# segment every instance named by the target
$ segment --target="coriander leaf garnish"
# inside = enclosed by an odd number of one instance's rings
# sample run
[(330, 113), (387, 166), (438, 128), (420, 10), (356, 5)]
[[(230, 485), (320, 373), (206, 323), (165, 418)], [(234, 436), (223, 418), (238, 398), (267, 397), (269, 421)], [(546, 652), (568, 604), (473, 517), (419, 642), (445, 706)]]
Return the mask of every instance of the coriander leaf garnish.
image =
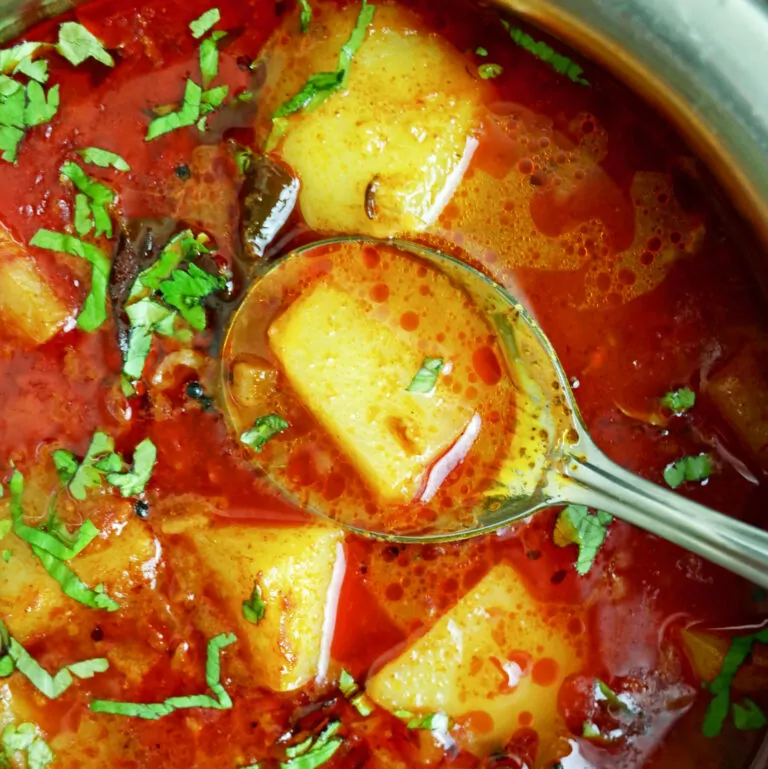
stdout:
[(87, 196), (82, 193), (76, 193), (75, 198), (74, 223), (76, 232), (82, 237), (88, 234), (93, 227), (93, 219), (90, 204)]
[(577, 544), (579, 548), (579, 555), (575, 567), (577, 572), (581, 575), (587, 574), (593, 564), (598, 551), (607, 536), (607, 526), (613, 521), (613, 516), (606, 512), (598, 510), (595, 514), (590, 513), (588, 507), (581, 505), (570, 505), (561, 511), (556, 521), (553, 539), (557, 546), (564, 547), (570, 544)]
[(0, 520), (0, 540), (4, 539), (12, 530), (12, 521), (8, 519)]
[(162, 115), (156, 118), (150, 123), (145, 141), (149, 141), (179, 128), (194, 125), (200, 116), (202, 88), (192, 80), (188, 78), (181, 108), (177, 111)]
[(131, 166), (119, 155), (110, 151), (95, 147), (88, 147), (78, 150), (78, 153), (84, 162), (104, 168), (111, 167), (119, 171), (129, 171)]
[[(12, 724), (7, 725), (3, 731), (0, 739), (2, 743), (2, 753), (0, 753), (0, 766), (6, 766), (15, 753), (26, 753), (26, 766), (30, 769), (46, 769), (55, 759), (54, 753), (42, 737), (38, 735), (37, 727), (31, 723), (23, 723), (17, 727)], [(6, 763), (2, 763), (5, 758)]]
[(666, 482), (671, 488), (676, 489), (684, 482), (693, 482), (704, 481), (711, 475), (713, 468), (712, 459), (708, 454), (702, 453), (697, 456), (690, 456), (684, 457), (668, 465), (665, 469), (663, 475)]
[(590, 82), (581, 76), (585, 73), (582, 68), (569, 58), (554, 51), (549, 45), (535, 40), (521, 29), (514, 27), (507, 21), (501, 19), (501, 22), (515, 43), (548, 65), (557, 72), (564, 75), (574, 82), (582, 85), (589, 86)]
[(211, 29), (219, 22), (221, 17), (219, 9), (214, 7), (202, 14), (200, 17), (189, 24), (192, 35), (195, 39), (199, 39)]
[(61, 174), (72, 182), (75, 187), (89, 199), (89, 204), (96, 228), (96, 236), (106, 234), (108, 238), (112, 238), (112, 224), (106, 206), (114, 202), (115, 194), (107, 186), (91, 178), (76, 163), (65, 162), (60, 169)]
[(242, 610), (244, 618), (248, 621), (254, 624), (258, 624), (265, 615), (266, 605), (263, 599), (260, 585), (255, 583), (250, 599), (242, 603)]
[[(729, 711), (730, 701), (730, 690), (732, 682), (741, 666), (745, 661), (751, 652), (755, 642), (768, 643), (768, 628), (751, 635), (734, 637), (724, 657), (719, 674), (709, 683), (708, 688), (713, 697), (708, 706), (702, 728), (703, 734), (708, 737), (714, 737), (719, 734)], [(738, 716), (742, 723), (757, 717), (741, 712)]]
[(40, 228), (30, 241), (30, 245), (48, 250), (59, 252), (85, 259), (92, 264), (92, 276), (91, 287), (78, 317), (77, 325), (84, 331), (93, 331), (100, 327), (106, 318), (107, 289), (111, 264), (105, 253), (95, 246), (72, 236)]
[(25, 524), (22, 501), (24, 485), (23, 475), (16, 469), (10, 479), (9, 486), (11, 497), (10, 507), (13, 530), (17, 536), (38, 551), (50, 553), (54, 558), (64, 561), (74, 558), (88, 546), (98, 534), (98, 529), (88, 520), (83, 523), (71, 545), (64, 544), (53, 534)]
[(339, 689), (355, 708), (361, 716), (367, 717), (373, 713), (374, 708), (370, 700), (365, 693), (361, 691), (356, 681), (346, 669), (342, 669), (339, 681)]
[(343, 743), (343, 739), (335, 736), (341, 726), (341, 721), (332, 721), (317, 738), (309, 738), (298, 745), (286, 749), (287, 761), (279, 763), (280, 769), (315, 769), (328, 761), (336, 752)]
[(478, 46), (475, 51), (476, 55), (483, 57), (489, 56), (488, 55), (488, 50), (481, 46)]
[(51, 533), (24, 524), (22, 503), (23, 489), (23, 476), (19, 471), (15, 471), (9, 483), (9, 488), (11, 495), (11, 512), (14, 533), (31, 546), (32, 551), (52, 578), (58, 582), (63, 592), (71, 598), (91, 608), (115, 611), (120, 607), (99, 588), (92, 590), (81, 581), (63, 562), (74, 558), (93, 541), (98, 531), (91, 521), (86, 521), (80, 528), (75, 537), (72, 545), (68, 546)]
[(661, 400), (661, 404), (675, 414), (680, 414), (690, 409), (695, 405), (696, 397), (694, 392), (689, 387), (684, 387), (667, 393)]
[(73, 22), (65, 22), (60, 26), (58, 42), (56, 49), (60, 54), (74, 65), (77, 66), (90, 57), (101, 63), (111, 67), (115, 65), (112, 57), (105, 49), (102, 43), (81, 24)]
[(436, 385), (438, 377), (444, 365), (443, 358), (435, 358), (425, 357), (420, 368), (407, 388), (408, 392), (428, 394), (432, 393)]
[(300, 91), (281, 105), (274, 113), (273, 120), (279, 119), (300, 111), (311, 111), (315, 109), (335, 92), (345, 89), (348, 83), (352, 59), (364, 41), (366, 32), (374, 16), (375, 6), (367, 4), (367, 0), (363, 0), (355, 26), (349, 39), (342, 48), (339, 55), (337, 68), (335, 72), (322, 72), (312, 75)]
[(171, 278), (160, 283), (159, 290), (166, 303), (178, 309), (184, 319), (196, 330), (203, 330), (206, 326), (206, 315), (201, 300), (215, 291), (225, 287), (226, 281), (220, 276), (214, 276), (202, 270), (194, 264), (189, 264), (187, 271), (177, 270), (173, 272)]
[(137, 496), (143, 492), (148, 482), (155, 464), (157, 455), (157, 450), (150, 438), (144, 438), (135, 449), (133, 460), (133, 468), (127, 472), (111, 473), (106, 476), (107, 482), (119, 488), (122, 497), (128, 497)]
[(24, 136), (24, 132), (17, 128), (5, 125), (0, 125), (0, 146), (1, 156), (4, 161), (14, 163), (18, 156), (18, 148), (20, 143)]
[(7, 49), (0, 50), (0, 73), (8, 75), (15, 73), (23, 61), (29, 59), (42, 49), (50, 47), (48, 43), (34, 42), (24, 42)]
[(309, 0), (299, 0), (300, 10), (300, 21), (302, 33), (306, 33), (313, 18), (313, 12)]
[(261, 452), (265, 444), (272, 438), (288, 429), (291, 425), (277, 414), (271, 414), (256, 419), (253, 428), (241, 434), (241, 441), (257, 452)]
[(59, 86), (55, 85), (49, 89), (47, 96), (41, 84), (33, 80), (28, 83), (26, 91), (28, 100), (24, 112), (24, 122), (26, 126), (33, 127), (50, 121), (59, 109)]
[[(87, 489), (102, 487), (102, 478), (107, 472), (122, 469), (122, 460), (114, 451), (114, 441), (110, 436), (98, 430), (94, 435), (84, 458), (66, 482), (70, 492), (75, 499), (81, 501), (86, 498)], [(71, 470), (74, 459), (73, 455), (63, 450), (58, 450), (53, 453), (53, 460), (62, 482)]]
[(753, 730), (762, 729), (768, 722), (764, 713), (755, 702), (748, 698), (743, 698), (743, 704), (733, 703), (733, 717), (736, 728), (740, 730)]
[(503, 66), (493, 63), (484, 63), (478, 67), (478, 73), (482, 79), (486, 80), (495, 78), (499, 76), (503, 73)]
[(218, 41), (227, 34), (222, 31), (214, 31), (211, 36), (202, 41), (199, 51), (199, 61), (203, 83), (203, 87), (207, 88), (210, 83), (218, 74), (219, 60)]
[(235, 642), (237, 638), (232, 634), (221, 634), (208, 641), (206, 665), (206, 683), (214, 696), (203, 694), (170, 698), (160, 703), (139, 703), (104, 700), (96, 700), (91, 703), (90, 707), (93, 712), (134, 717), (150, 720), (156, 720), (169, 714), (176, 710), (203, 707), (221, 710), (232, 708), (233, 702), (220, 681), (221, 674), (220, 651)]
[(23, 675), (43, 694), (50, 699), (55, 699), (65, 692), (74, 682), (73, 676), (82, 679), (92, 678), (96, 673), (105, 672), (109, 667), (108, 659), (100, 658), (95, 658), (72, 664), (64, 667), (53, 676), (36, 661), (17, 640), (10, 635), (4, 624), (0, 620), (0, 651), (12, 661), (14, 669)]
[(16, 67), (13, 71), (14, 75), (19, 74), (23, 74), (31, 79), (41, 83), (46, 83), (48, 79), (48, 62), (44, 59), (33, 60), (30, 56), (21, 59)]
[(408, 720), (407, 727), (410, 730), (427, 730), (441, 732), (448, 732), (452, 725), (449, 716), (441, 712), (428, 714), (423, 716), (413, 716)]

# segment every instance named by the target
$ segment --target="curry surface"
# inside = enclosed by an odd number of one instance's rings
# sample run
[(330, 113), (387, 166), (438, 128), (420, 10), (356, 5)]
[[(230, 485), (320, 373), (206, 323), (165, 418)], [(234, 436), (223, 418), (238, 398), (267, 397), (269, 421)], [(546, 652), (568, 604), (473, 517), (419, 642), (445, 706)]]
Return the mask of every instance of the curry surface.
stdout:
[[(494, 16), (456, 1), (403, 3), (462, 53), (483, 45), (507, 74), (479, 85), (497, 120), (487, 125), (458, 196), (421, 240), (459, 255), (495, 277), (528, 306), (551, 340), (576, 388), (576, 397), (596, 444), (621, 465), (658, 483), (668, 462), (707, 449), (718, 456), (718, 471), (707, 483), (680, 490), (698, 501), (758, 526), (764, 521), (768, 464), (764, 447), (755, 451), (727, 420), (708, 386), (745, 354), (757, 360), (745, 388), (765, 388), (765, 307), (744, 264), (738, 222), (726, 211), (694, 157), (662, 119), (601, 72), (588, 68), (591, 87), (576, 86), (513, 44)], [(743, 581), (664, 541), (616, 520), (588, 576), (575, 573), (573, 548), (557, 548), (551, 539), (556, 510), (494, 535), (451, 545), (395, 546), (347, 536), (347, 563), (331, 657), (361, 680), (425, 630), (500, 561), (513, 565), (536, 600), (573, 607), (570, 632), (585, 643), (584, 669), (559, 691), (561, 716), (589, 766), (742, 767), (761, 736), (726, 725), (720, 737), (708, 740), (699, 732), (708, 698), (680, 648), (679, 629), (695, 624), (718, 629), (756, 627), (768, 617), (768, 603)], [(61, 445), (83, 456), (96, 429), (110, 433), (125, 453), (148, 435), (158, 447), (158, 461), (147, 492), (151, 516), (144, 526), (163, 554), (153, 565), (151, 584), (113, 616), (81, 609), (67, 623), (24, 644), (51, 671), (77, 658), (107, 656), (124, 662), (53, 702), (34, 696), (35, 720), (51, 739), (79, 729), (93, 696), (149, 702), (202, 687), (206, 637), (195, 614), (206, 612), (211, 627), (229, 627), (221, 596), (196, 574), (195, 560), (163, 525), (180, 509), (253, 526), (306, 523), (308, 516), (284, 502), (253, 470), (216, 408), (205, 409), (184, 390), (201, 372), (177, 366), (166, 387), (126, 400), (119, 388), (120, 355), (114, 322), (92, 334), (69, 329), (38, 348), (25, 347), (11, 332), (0, 328), (0, 458), (29, 474)], [(150, 217), (184, 222), (210, 233), (234, 275), (233, 300), (215, 305), (207, 355), (214, 355), (226, 320), (244, 287), (247, 267), (239, 261), (238, 210), (239, 177), (224, 140), (254, 144), (260, 131), (254, 107), (222, 111), (205, 134), (185, 128), (154, 142), (144, 142), (149, 106), (178, 101), (185, 77), (197, 67), (197, 47), (186, 26), (210, 6), (200, 0), (158, 2), (97, 2), (79, 8), (77, 18), (118, 55), (114, 71), (51, 61), (52, 78), (62, 86), (62, 106), (51, 129), (28, 135), (17, 165), (0, 163), (0, 218), (14, 238), (24, 245), (40, 227), (64, 231), (72, 215), (59, 196), (59, 167), (73, 146), (107, 147), (122, 154), (133, 170), (120, 175), (93, 170), (118, 192), (117, 217), (122, 222)], [(538, 737), (525, 719), (506, 749), (508, 763), (448, 752), (379, 708), (365, 720), (333, 689), (308, 687), (290, 695), (252, 687), (245, 662), (224, 669), (233, 710), (177, 712), (159, 721), (90, 721), (71, 766), (156, 767), (235, 766), (279, 756), (278, 739), (291, 730), (306, 734), (330, 715), (343, 718), (345, 743), (328, 767), (503, 766), (533, 765)], [(644, 740), (603, 749), (580, 739), (591, 682), (596, 675), (616, 689), (641, 692), (650, 713), (671, 682), (685, 685), (675, 715), (653, 721)], [(260, 87), (249, 65), (292, 9), (280, 1), (221, 2), (222, 28), (234, 31), (222, 47), (219, 79), (233, 91)], [(74, 309), (83, 302), (88, 273), (76, 260), (30, 248), (42, 273)], [(700, 392), (696, 410), (661, 427), (651, 423), (659, 396), (685, 383)], [(272, 253), (317, 237), (294, 212)], [(118, 525), (133, 513), (125, 506), (102, 515), (101, 526)], [(55, 39), (54, 22), (30, 31), (29, 39)], [(33, 689), (20, 681), (15, 690), (30, 697)], [(155, 349), (150, 367), (163, 358)]]

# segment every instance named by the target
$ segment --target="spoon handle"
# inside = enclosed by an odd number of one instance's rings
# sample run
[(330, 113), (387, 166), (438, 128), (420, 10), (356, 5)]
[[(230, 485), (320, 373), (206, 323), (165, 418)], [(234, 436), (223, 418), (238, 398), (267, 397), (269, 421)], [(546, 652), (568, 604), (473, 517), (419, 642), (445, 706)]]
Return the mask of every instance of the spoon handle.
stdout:
[(590, 442), (582, 456), (569, 455), (563, 475), (577, 482), (562, 490), (569, 502), (599, 508), (699, 555), (764, 588), (768, 588), (768, 533), (687, 499), (658, 485), (643, 479), (614, 463)]

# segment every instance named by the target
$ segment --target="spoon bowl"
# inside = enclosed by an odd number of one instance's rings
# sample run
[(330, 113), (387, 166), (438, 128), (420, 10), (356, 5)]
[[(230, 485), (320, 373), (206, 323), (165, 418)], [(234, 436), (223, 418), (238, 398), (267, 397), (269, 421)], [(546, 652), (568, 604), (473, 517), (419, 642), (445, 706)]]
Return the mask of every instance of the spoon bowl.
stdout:
[(594, 444), (582, 419), (568, 379), (552, 345), (530, 314), (511, 294), (477, 270), (458, 259), (423, 246), (400, 240), (379, 241), (365, 238), (335, 238), (298, 249), (254, 273), (249, 291), (232, 319), (223, 348), (221, 377), (225, 413), (233, 431), (240, 435), (246, 426), (232, 392), (233, 356), (259, 334), (265, 335), (267, 321), (276, 312), (266, 297), (300, 291), (296, 269), (321, 253), (332, 260), (334, 248), (354, 243), (392, 249), (431, 268), (467, 297), (495, 334), (514, 393), (514, 428), (509, 435), (493, 481), (458, 509), (442, 510), (428, 518), (418, 517), (401, 526), (381, 517), (327, 503), (322, 496), (299, 498), (288, 488), (278, 462), (268, 468), (256, 453), (253, 460), (290, 497), (313, 512), (364, 535), (397, 542), (419, 542), (456, 540), (492, 531), (553, 505), (576, 504), (603, 510), (692, 551), (764, 587), (768, 587), (768, 533), (707, 508), (629, 472), (609, 460)]

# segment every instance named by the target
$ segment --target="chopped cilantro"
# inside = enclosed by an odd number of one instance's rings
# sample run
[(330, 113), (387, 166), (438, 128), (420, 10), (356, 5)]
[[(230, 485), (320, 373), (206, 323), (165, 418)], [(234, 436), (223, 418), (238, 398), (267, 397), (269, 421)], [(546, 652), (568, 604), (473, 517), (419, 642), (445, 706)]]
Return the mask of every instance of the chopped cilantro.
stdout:
[(71, 181), (75, 187), (89, 199), (89, 205), (96, 228), (96, 237), (105, 233), (110, 239), (113, 233), (112, 224), (106, 206), (114, 202), (115, 194), (107, 186), (91, 178), (76, 163), (66, 162), (60, 169), (62, 175)]
[(348, 671), (342, 668), (339, 681), (339, 689), (355, 708), (361, 716), (368, 717), (373, 712), (374, 708), (369, 698), (362, 692), (360, 692), (358, 684)]
[(598, 510), (595, 514), (590, 513), (588, 507), (581, 505), (569, 505), (560, 512), (555, 524), (554, 541), (557, 546), (564, 547), (570, 544), (576, 544), (579, 548), (579, 553), (575, 568), (580, 575), (586, 575), (593, 564), (598, 551), (607, 536), (607, 526), (613, 521), (613, 516), (606, 512)]
[(7, 75), (15, 73), (23, 60), (28, 60), (42, 49), (48, 47), (48, 44), (37, 42), (24, 42), (9, 48), (0, 50), (0, 72)]
[(111, 263), (105, 254), (97, 247), (72, 236), (43, 229), (39, 229), (31, 240), (30, 245), (49, 250), (64, 253), (84, 259), (90, 262), (92, 266), (92, 278), (91, 287), (78, 317), (78, 326), (85, 331), (93, 331), (100, 327), (106, 318), (107, 287), (111, 268)]
[(488, 55), (488, 51), (484, 47), (478, 46), (475, 51), (476, 55), (483, 57), (489, 56)]
[(202, 41), (199, 51), (199, 61), (203, 83), (203, 87), (207, 88), (210, 83), (218, 74), (219, 60), (218, 41), (226, 34), (222, 31), (214, 31), (211, 36)]
[(150, 123), (145, 141), (149, 141), (179, 128), (194, 125), (200, 117), (200, 112), (202, 93), (202, 88), (192, 80), (188, 78), (181, 108), (177, 111), (162, 115), (156, 118)]
[(661, 404), (675, 414), (680, 414), (692, 408), (695, 404), (696, 397), (694, 392), (689, 387), (685, 387), (667, 393), (661, 400)]
[(84, 162), (104, 168), (111, 167), (119, 171), (129, 171), (131, 166), (119, 155), (110, 151), (95, 147), (87, 147), (77, 151)]
[(713, 468), (711, 457), (707, 454), (703, 453), (697, 456), (690, 456), (684, 457), (668, 465), (665, 469), (663, 475), (666, 482), (671, 488), (676, 489), (684, 482), (696, 482), (706, 480), (711, 475)]
[(26, 754), (26, 763), (27, 769), (46, 769), (55, 759), (54, 753), (42, 737), (38, 735), (37, 727), (31, 723), (23, 723), (17, 727), (12, 724), (8, 724), (3, 731), (0, 739), (2, 743), (2, 753), (0, 753), (0, 766), (7, 766), (14, 754), (19, 753)]
[[(708, 688), (713, 697), (708, 706), (702, 728), (703, 734), (708, 737), (714, 737), (720, 734), (721, 730), (729, 711), (730, 703), (730, 689), (732, 682), (741, 666), (746, 661), (755, 642), (768, 643), (768, 629), (764, 629), (753, 634), (735, 637), (731, 641), (730, 646), (723, 659), (720, 671), (716, 677), (709, 684)], [(743, 724), (756, 718), (756, 716), (740, 712), (738, 717)]]
[(48, 62), (43, 59), (33, 60), (30, 55), (21, 59), (16, 67), (13, 71), (14, 75), (19, 74), (23, 74), (31, 79), (41, 83), (46, 83), (48, 79)]
[(437, 379), (444, 365), (443, 358), (435, 358), (425, 357), (423, 362), (420, 368), (407, 388), (408, 392), (428, 394), (432, 393), (436, 385)]
[(155, 464), (157, 455), (157, 450), (150, 438), (144, 438), (135, 449), (133, 460), (133, 468), (126, 472), (111, 473), (106, 476), (107, 482), (118, 488), (123, 498), (137, 496), (145, 490)]
[(27, 103), (24, 112), (24, 122), (26, 126), (32, 127), (49, 122), (58, 111), (59, 103), (59, 86), (55, 85), (49, 89), (47, 96), (41, 84), (32, 80), (27, 86)]
[(79, 23), (71, 22), (64, 22), (60, 28), (57, 49), (60, 54), (74, 65), (77, 66), (90, 57), (101, 63), (111, 67), (115, 65), (112, 57), (104, 48), (103, 44), (95, 36)]
[(94, 434), (83, 461), (78, 465), (72, 453), (62, 450), (56, 450), (53, 454), (53, 460), (60, 478), (67, 486), (72, 496), (79, 501), (85, 500), (88, 489), (101, 487), (103, 475), (122, 468), (122, 460), (114, 451), (114, 440), (105, 433), (98, 431)]
[(219, 22), (221, 17), (219, 9), (214, 7), (203, 13), (200, 17), (189, 24), (192, 35), (195, 39), (199, 39), (211, 29)]
[(279, 764), (280, 769), (315, 769), (328, 761), (337, 751), (343, 743), (342, 739), (335, 736), (341, 726), (341, 721), (332, 721), (317, 738), (309, 738), (298, 745), (286, 750), (288, 760)]
[(78, 192), (75, 196), (74, 225), (77, 234), (82, 237), (88, 234), (93, 227), (93, 221), (90, 204), (87, 195)]
[(548, 65), (557, 72), (564, 75), (574, 82), (582, 85), (589, 86), (590, 82), (581, 76), (585, 73), (582, 68), (569, 58), (554, 51), (549, 45), (536, 40), (519, 28), (512, 26), (509, 22), (502, 20), (503, 25), (515, 43)]
[(288, 429), (291, 425), (277, 414), (271, 414), (256, 419), (253, 428), (241, 434), (241, 441), (257, 452), (261, 452), (265, 444), (274, 437)]
[(108, 661), (103, 658), (95, 658), (65, 666), (53, 676), (36, 661), (17, 640), (10, 635), (4, 623), (0, 620), (0, 652), (11, 660), (13, 664), (13, 669), (25, 676), (43, 695), (50, 699), (55, 699), (65, 692), (74, 682), (74, 678), (87, 679), (91, 678), (97, 673), (105, 672), (109, 667)]
[(448, 732), (452, 726), (450, 718), (444, 713), (440, 712), (438, 713), (433, 713), (422, 716), (413, 716), (408, 720), (407, 727), (410, 730), (426, 730), (440, 732)]
[(344, 696), (348, 698), (354, 694), (358, 690), (358, 686), (355, 680), (346, 669), (342, 669), (340, 675), (339, 684), (339, 688)]
[(13, 526), (12, 522), (9, 518), (4, 520), (0, 520), (0, 540), (4, 539), (11, 531)]
[(367, 4), (367, 0), (363, 0), (355, 26), (349, 39), (342, 48), (339, 55), (337, 68), (335, 72), (322, 72), (312, 75), (298, 93), (279, 106), (273, 116), (273, 120), (286, 117), (296, 112), (303, 111), (307, 112), (315, 109), (335, 92), (345, 89), (348, 83), (352, 59), (364, 40), (367, 29), (373, 18), (375, 11), (375, 6)]
[(12, 126), (4, 125), (0, 125), (0, 151), (3, 153), (0, 156), (4, 161), (14, 163), (18, 156), (18, 148), (20, 143), (24, 136), (24, 132), (21, 130)]
[(189, 264), (187, 271), (176, 270), (172, 273), (171, 278), (160, 283), (159, 290), (166, 303), (178, 309), (184, 319), (196, 330), (203, 330), (206, 326), (206, 316), (201, 301), (210, 294), (225, 287), (226, 283), (224, 277), (211, 275), (193, 264)]
[(13, 556), (13, 551), (7, 549), (0, 551), (0, 556), (6, 564), (10, 562)]
[(158, 289), (160, 282), (170, 277), (172, 273), (183, 261), (208, 252), (203, 240), (204, 236), (194, 237), (192, 231), (187, 229), (172, 237), (163, 249), (155, 262), (138, 276), (129, 293), (129, 301), (137, 298), (147, 291), (153, 291)]
[(204, 694), (170, 698), (160, 703), (139, 703), (102, 700), (96, 700), (91, 703), (90, 707), (93, 712), (134, 717), (150, 720), (155, 720), (170, 714), (175, 710), (202, 707), (220, 710), (232, 708), (233, 702), (220, 681), (221, 674), (220, 659), (221, 650), (236, 642), (237, 638), (231, 634), (220, 634), (209, 641), (207, 650), (206, 671), (206, 683), (214, 696)]
[(768, 722), (764, 713), (755, 702), (748, 698), (743, 698), (743, 704), (733, 703), (733, 717), (736, 728), (740, 730), (753, 730), (762, 729)]
[(492, 63), (484, 63), (478, 67), (478, 73), (483, 80), (492, 79), (500, 76), (503, 72), (503, 67), (500, 65)]
[(266, 605), (263, 599), (260, 585), (255, 583), (250, 599), (242, 603), (242, 610), (244, 618), (248, 621), (254, 624), (258, 624), (265, 615)]
[(313, 12), (310, 4), (308, 0), (299, 0), (300, 10), (300, 16), (301, 32), (306, 33), (313, 18)]

